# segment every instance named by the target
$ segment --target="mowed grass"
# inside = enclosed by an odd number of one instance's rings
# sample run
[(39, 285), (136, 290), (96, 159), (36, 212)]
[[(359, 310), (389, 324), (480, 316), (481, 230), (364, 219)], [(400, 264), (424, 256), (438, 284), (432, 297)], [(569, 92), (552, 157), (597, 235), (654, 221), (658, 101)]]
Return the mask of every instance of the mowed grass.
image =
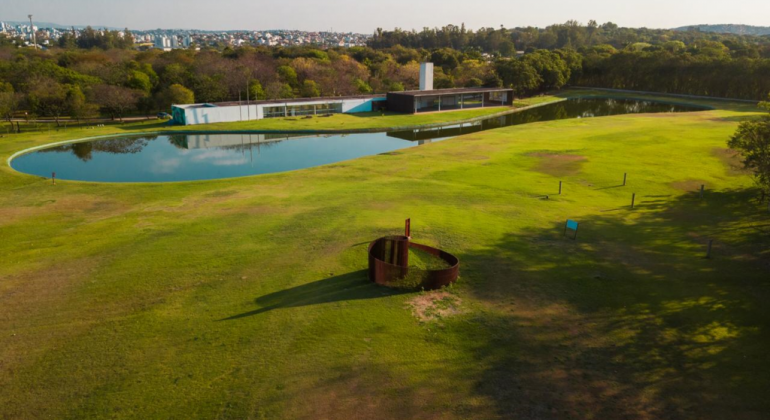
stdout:
[[(229, 180), (167, 184), (106, 184), (44, 180), (0, 168), (0, 418), (108, 418), (489, 419), (766, 419), (769, 415), (770, 363), (767, 357), (770, 321), (770, 216), (725, 144), (741, 119), (757, 116), (757, 110), (745, 105), (715, 104), (721, 109), (686, 114), (625, 116), (549, 122), (493, 130), (415, 148), (294, 172)], [(447, 293), (436, 294), (436, 307), (425, 312), (450, 314), (430, 321), (414, 315), (411, 303), (417, 298), (423, 310), (433, 293), (399, 293), (370, 284), (366, 278), (366, 245), (377, 237), (401, 232), (407, 217), (411, 217), (413, 240), (445, 249), (461, 259), (461, 279), (449, 292), (457, 306), (446, 312)], [(2, 158), (20, 149), (93, 130), (45, 135), (0, 138)], [(577, 242), (562, 237), (566, 218), (581, 222)], [(704, 259), (708, 239), (714, 239), (713, 259)], [(709, 186), (702, 201), (695, 192), (701, 183)], [(637, 193), (636, 209), (630, 210), (631, 193)]]

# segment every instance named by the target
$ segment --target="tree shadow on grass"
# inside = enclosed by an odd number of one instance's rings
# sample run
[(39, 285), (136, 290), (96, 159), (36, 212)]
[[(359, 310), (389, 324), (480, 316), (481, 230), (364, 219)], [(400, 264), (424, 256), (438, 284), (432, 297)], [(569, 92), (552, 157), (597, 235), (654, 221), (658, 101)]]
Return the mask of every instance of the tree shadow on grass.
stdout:
[[(555, 221), (553, 228), (509, 234), (488, 250), (463, 256), (471, 293), (497, 310), (474, 320), (471, 326), (455, 325), (481, 370), (468, 375), (478, 378), (474, 392), (490, 399), (501, 417), (523, 419), (728, 419), (770, 419), (770, 404), (765, 396), (770, 388), (770, 360), (767, 356), (770, 339), (770, 236), (767, 227), (770, 217), (751, 201), (752, 191), (713, 192), (702, 201), (685, 194), (629, 219), (621, 212), (584, 218), (581, 222), (581, 234), (576, 242), (562, 238), (563, 226)], [(713, 260), (704, 259), (705, 245), (710, 237), (716, 240)]]
[(308, 306), (327, 303), (381, 298), (398, 294), (405, 292), (379, 286), (370, 282), (367, 277), (367, 270), (362, 270), (320, 280), (258, 297), (255, 302), (260, 308), (223, 319), (221, 321), (233, 320), (257, 315), (278, 309)]

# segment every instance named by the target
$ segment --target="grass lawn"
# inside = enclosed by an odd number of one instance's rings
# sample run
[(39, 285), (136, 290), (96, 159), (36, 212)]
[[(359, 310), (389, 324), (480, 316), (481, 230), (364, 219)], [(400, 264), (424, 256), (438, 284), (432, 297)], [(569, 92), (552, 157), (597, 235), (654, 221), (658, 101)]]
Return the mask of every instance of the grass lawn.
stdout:
[[(371, 157), (294, 172), (226, 180), (164, 184), (106, 184), (47, 180), (17, 173), (2, 163), (0, 178), (0, 419), (64, 418), (379, 419), (767, 419), (770, 415), (770, 304), (770, 216), (725, 143), (741, 120), (758, 114), (751, 106), (714, 102), (716, 110), (683, 114), (641, 115), (555, 121), (493, 130)], [(415, 241), (445, 249), (461, 259), (461, 279), (453, 288), (431, 293), (398, 293), (370, 284), (366, 278), (366, 245), (376, 237), (400, 232), (409, 216)], [(461, 114), (443, 113), (416, 116), (356, 117), (246, 123), (205, 129), (341, 128), (412, 124)], [(16, 151), (39, 144), (84, 136), (156, 128), (148, 123), (10, 136), (0, 139), (1, 162)], [(581, 222), (577, 242), (562, 237), (566, 218)], [(709, 238), (715, 240), (712, 260), (703, 258)], [(695, 192), (702, 183), (708, 188), (702, 201)], [(636, 209), (629, 208), (632, 193), (637, 193)], [(564, 194), (557, 195), (559, 180), (564, 181)]]

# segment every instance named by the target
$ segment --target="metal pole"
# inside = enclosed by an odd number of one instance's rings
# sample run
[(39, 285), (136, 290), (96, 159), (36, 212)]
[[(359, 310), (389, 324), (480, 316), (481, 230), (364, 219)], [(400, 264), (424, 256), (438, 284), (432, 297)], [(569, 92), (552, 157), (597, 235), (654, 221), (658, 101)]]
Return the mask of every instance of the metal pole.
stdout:
[(559, 195), (563, 194), (562, 193), (562, 181), (559, 181)]
[(626, 186), (627, 177), (627, 173), (624, 173), (623, 184), (623, 186)]
[(55, 172), (52, 172), (52, 184), (55, 185), (57, 184), (55, 182), (56, 174)]
[(634, 209), (635, 203), (635, 198), (636, 194), (634, 193), (632, 194), (631, 209)]
[(247, 119), (250, 120), (250, 94), (249, 90), (250, 80), (251, 79), (247, 80), (247, 87), (246, 91), (247, 95)]

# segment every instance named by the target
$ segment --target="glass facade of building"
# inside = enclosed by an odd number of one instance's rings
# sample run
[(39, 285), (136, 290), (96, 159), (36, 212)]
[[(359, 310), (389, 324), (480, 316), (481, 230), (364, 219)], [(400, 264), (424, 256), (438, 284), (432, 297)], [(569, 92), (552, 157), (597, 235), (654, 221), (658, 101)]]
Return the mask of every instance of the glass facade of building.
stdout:
[(326, 115), (338, 113), (342, 113), (342, 103), (328, 103), (324, 104), (298, 105), (291, 105), (267, 106), (263, 108), (263, 118), (289, 117), (293, 117), (313, 115)]

